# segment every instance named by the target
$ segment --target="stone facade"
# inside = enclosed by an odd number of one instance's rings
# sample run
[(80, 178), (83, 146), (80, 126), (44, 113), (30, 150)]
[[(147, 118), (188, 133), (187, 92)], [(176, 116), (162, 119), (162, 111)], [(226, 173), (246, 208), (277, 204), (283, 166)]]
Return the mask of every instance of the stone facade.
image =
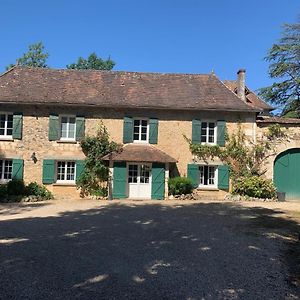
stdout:
[[(158, 118), (159, 122), (158, 131), (158, 143), (156, 147), (173, 157), (178, 161), (176, 168), (170, 169), (170, 175), (186, 175), (187, 171), (187, 164), (194, 161), (184, 137), (184, 135), (191, 139), (192, 127), (192, 119), (196, 118), (203, 121), (208, 120), (225, 120), (228, 131), (230, 133), (234, 132), (237, 128), (238, 121), (241, 124), (247, 136), (251, 139), (255, 140), (257, 128), (255, 120), (256, 116), (253, 112), (244, 113), (230, 112), (174, 110), (151, 110), (133, 109), (129, 110), (112, 108), (110, 109), (91, 107), (68, 106), (24, 105), (1, 105), (0, 111), (9, 112), (14, 112), (18, 111), (23, 113), (23, 131), (21, 140), (5, 141), (0, 141), (0, 149), (2, 157), (11, 158), (19, 158), (24, 160), (24, 181), (27, 183), (34, 181), (42, 183), (42, 167), (43, 159), (80, 160), (85, 159), (78, 141), (70, 143), (48, 140), (49, 120), (49, 114), (53, 113), (58, 114), (82, 115), (85, 116), (85, 135), (92, 135), (96, 133), (97, 127), (101, 120), (106, 127), (112, 139), (121, 144), (123, 140), (123, 120), (124, 116), (151, 118)], [(56, 194), (63, 195), (67, 195), (74, 192), (78, 193), (75, 186), (65, 186), (54, 184), (47, 187)], [(38, 161), (34, 163), (31, 157), (34, 151)]]

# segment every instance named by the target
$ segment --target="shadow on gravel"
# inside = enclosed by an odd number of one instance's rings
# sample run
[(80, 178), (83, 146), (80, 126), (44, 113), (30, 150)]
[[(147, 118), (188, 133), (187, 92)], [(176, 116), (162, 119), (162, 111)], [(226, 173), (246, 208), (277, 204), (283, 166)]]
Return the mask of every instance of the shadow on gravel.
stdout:
[[(165, 205), (130, 205), (114, 204), (89, 210), (64, 213), (57, 217), (19, 219), (0, 222), (0, 272), (1, 276), (0, 295), (5, 299), (246, 299), (296, 299), (299, 291), (295, 285), (299, 270), (296, 265), (297, 238), (300, 226), (294, 221), (284, 218), (281, 211), (259, 208), (247, 208), (228, 203), (199, 204), (171, 206)], [(288, 274), (293, 277), (288, 281)]]
[(46, 202), (36, 202), (34, 203), (0, 203), (0, 215), (10, 215), (19, 214), (23, 212), (30, 211), (40, 207), (50, 205), (50, 203)]

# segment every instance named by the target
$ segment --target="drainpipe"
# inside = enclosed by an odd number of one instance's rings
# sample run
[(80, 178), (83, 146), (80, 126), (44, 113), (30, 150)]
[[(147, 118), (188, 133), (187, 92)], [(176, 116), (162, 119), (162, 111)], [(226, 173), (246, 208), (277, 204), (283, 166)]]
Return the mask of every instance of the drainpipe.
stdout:
[(108, 187), (108, 200), (113, 200), (113, 196), (112, 189), (113, 189), (112, 184), (113, 172), (113, 168), (112, 153), (110, 153), (109, 156), (109, 170)]
[(169, 173), (169, 163), (166, 163), (165, 166), (165, 193), (164, 198), (167, 199), (168, 199), (168, 189)]

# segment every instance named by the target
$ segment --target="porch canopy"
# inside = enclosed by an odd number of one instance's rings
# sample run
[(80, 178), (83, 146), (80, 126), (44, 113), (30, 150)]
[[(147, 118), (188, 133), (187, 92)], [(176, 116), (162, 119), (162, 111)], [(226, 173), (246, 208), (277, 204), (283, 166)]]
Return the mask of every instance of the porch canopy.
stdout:
[[(111, 154), (111, 160), (114, 161), (140, 162), (149, 162), (170, 163), (175, 163), (178, 161), (172, 157), (164, 152), (151, 145), (135, 144), (126, 144), (122, 149), (122, 151)], [(103, 160), (109, 161), (110, 159), (109, 154), (105, 156), (104, 155)]]

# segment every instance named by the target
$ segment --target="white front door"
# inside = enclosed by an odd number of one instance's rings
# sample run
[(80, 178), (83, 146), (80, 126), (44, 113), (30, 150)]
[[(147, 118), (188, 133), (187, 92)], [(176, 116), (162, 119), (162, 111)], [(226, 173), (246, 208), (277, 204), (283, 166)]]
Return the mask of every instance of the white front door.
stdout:
[(131, 198), (147, 199), (151, 199), (151, 164), (130, 164), (132, 163), (128, 164), (128, 197)]

